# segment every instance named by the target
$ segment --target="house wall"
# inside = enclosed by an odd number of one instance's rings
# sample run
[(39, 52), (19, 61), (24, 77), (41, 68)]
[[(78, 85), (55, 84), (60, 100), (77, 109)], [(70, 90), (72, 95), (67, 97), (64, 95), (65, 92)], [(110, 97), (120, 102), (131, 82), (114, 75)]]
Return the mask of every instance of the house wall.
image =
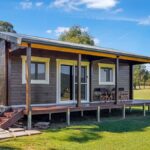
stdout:
[[(57, 78), (56, 69), (56, 59), (71, 59), (73, 60), (78, 58), (76, 57), (78, 56), (65, 53), (61, 53), (51, 52), (46, 51), (32, 50), (32, 56), (34, 56), (50, 58), (50, 77), (49, 75), (50, 84), (32, 84), (31, 87), (31, 94), (32, 104), (44, 104), (55, 103), (56, 101), (56, 76)], [(25, 104), (26, 93), (26, 88), (25, 84), (22, 84), (22, 60), (21, 55), (25, 55), (25, 51), (22, 50), (22, 53), (12, 55), (11, 58), (11, 69), (9, 87), (9, 105), (21, 105)]]
[[(50, 58), (50, 84), (32, 84), (31, 88), (32, 104), (37, 104), (56, 103), (56, 89), (57, 81), (56, 83), (57, 74), (56, 63), (56, 59), (64, 59), (77, 60), (77, 55), (73, 54), (64, 53), (60, 52), (46, 51), (34, 50), (33, 48), (32, 52), (32, 56), (34, 56)], [(9, 85), (9, 105), (20, 105), (25, 104), (25, 92), (26, 92), (25, 88), (25, 84), (22, 84), (22, 62), (21, 55), (25, 55), (25, 51), (20, 49), (21, 53), (17, 53), (11, 56), (11, 67)], [(119, 87), (124, 87), (125, 89), (129, 91), (129, 68), (128, 64), (120, 64), (119, 77)], [(91, 75), (92, 77), (92, 85), (91, 83), (92, 92), (95, 88), (99, 87), (103, 87), (98, 84), (98, 62), (94, 62), (92, 65), (93, 70)], [(100, 61), (100, 62), (107, 63), (115, 63), (108, 60), (110, 59), (105, 59), (107, 60)], [(107, 88), (111, 88), (114, 86), (107, 86)], [(92, 100), (94, 100), (92, 95)], [(83, 59), (86, 60), (86, 59), (87, 58)]]
[[(97, 99), (94, 99), (93, 92), (95, 88), (105, 88), (111, 90), (116, 87), (114, 86), (116, 85), (99, 85), (99, 68), (98, 64), (101, 63), (105, 63), (114, 64), (115, 62), (108, 59), (102, 59), (104, 60), (97, 61), (92, 63), (92, 91), (91, 89), (92, 97), (91, 95), (92, 101), (96, 101), (95, 100), (97, 101)], [(119, 69), (119, 83), (118, 87), (120, 88), (124, 88), (124, 90), (129, 92), (129, 77), (130, 79), (129, 74), (129, 64), (120, 62)]]
[(0, 39), (0, 105), (6, 105), (7, 98), (6, 94), (7, 96), (6, 90), (7, 86), (6, 88), (6, 46), (5, 41)]

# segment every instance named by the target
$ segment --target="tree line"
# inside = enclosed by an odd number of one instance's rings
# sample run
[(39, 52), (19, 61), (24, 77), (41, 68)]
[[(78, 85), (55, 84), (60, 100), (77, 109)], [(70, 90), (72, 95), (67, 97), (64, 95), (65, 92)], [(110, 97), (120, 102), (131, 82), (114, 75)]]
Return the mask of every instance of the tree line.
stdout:
[(144, 86), (145, 89), (146, 85), (150, 86), (150, 72), (147, 68), (146, 65), (135, 65), (134, 68), (134, 78), (133, 76), (134, 80), (134, 88), (135, 90), (138, 86), (140, 90), (142, 85), (143, 86)]

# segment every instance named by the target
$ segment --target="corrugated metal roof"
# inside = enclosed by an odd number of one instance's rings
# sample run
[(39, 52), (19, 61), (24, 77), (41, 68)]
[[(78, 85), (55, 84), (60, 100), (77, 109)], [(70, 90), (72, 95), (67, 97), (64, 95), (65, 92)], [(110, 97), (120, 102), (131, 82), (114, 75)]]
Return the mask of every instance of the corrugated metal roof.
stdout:
[(114, 49), (110, 48), (106, 48), (95, 46), (86, 45), (82, 44), (78, 44), (69, 42), (65, 42), (56, 40), (48, 39), (49, 38), (44, 38), (33, 36), (21, 34), (15, 33), (4, 32), (0, 32), (0, 38), (3, 39), (4, 39), (11, 42), (16, 42), (17, 44), (21, 44), (21, 42), (25, 42), (41, 44), (57, 46), (69, 48), (84, 50), (90, 51), (101, 52), (105, 53), (114, 54), (120, 56), (120, 55), (123, 56), (129, 56), (141, 58), (148, 59), (150, 59), (150, 57), (146, 56), (139, 55), (132, 53), (124, 51)]

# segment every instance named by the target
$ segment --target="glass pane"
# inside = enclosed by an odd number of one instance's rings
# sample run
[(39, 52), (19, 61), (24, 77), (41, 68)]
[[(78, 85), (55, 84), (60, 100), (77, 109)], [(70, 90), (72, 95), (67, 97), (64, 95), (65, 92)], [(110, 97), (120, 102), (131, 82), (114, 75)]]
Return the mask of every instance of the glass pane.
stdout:
[(111, 68), (103, 68), (105, 67), (101, 68), (100, 73), (101, 71), (101, 82), (113, 82), (113, 69)]
[[(87, 100), (87, 84), (81, 84), (81, 100)], [(75, 84), (75, 98), (77, 101), (77, 84)]]
[(87, 81), (87, 68), (83, 66), (81, 68), (81, 83), (86, 83)]
[(77, 91), (78, 87), (77, 89), (77, 84), (75, 84), (75, 100), (77, 100)]
[(113, 71), (114, 70), (110, 69), (110, 82), (113, 82)]
[(45, 73), (46, 75), (45, 67), (45, 63), (41, 63), (37, 64), (38, 66), (37, 79), (40, 80), (45, 80)]
[(31, 79), (35, 80), (36, 79), (35, 72), (35, 63), (31, 63)]
[[(87, 83), (87, 67), (83, 66), (81, 68), (81, 83)], [(77, 84), (77, 65), (75, 68), (75, 81)]]
[(106, 82), (106, 73), (102, 67), (100, 71), (101, 71), (101, 77), (100, 75), (101, 79), (101, 82)]
[(87, 85), (86, 84), (82, 84), (81, 87), (81, 99), (83, 100), (87, 100)]
[(61, 65), (61, 99), (62, 101), (71, 100), (73, 99), (73, 67), (68, 65)]

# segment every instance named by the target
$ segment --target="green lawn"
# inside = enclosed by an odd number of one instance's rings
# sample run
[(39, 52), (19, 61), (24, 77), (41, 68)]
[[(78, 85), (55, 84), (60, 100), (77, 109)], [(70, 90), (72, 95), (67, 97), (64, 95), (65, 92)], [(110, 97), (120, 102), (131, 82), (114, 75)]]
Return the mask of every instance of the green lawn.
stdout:
[(13, 150), (11, 149), (19, 150), (23, 149), (24, 150), (130, 150), (128, 149), (137, 150), (149, 150), (150, 144), (150, 117), (142, 117), (138, 116), (140, 117), (135, 117), (129, 118), (125, 120), (110, 121), (106, 121), (99, 124), (97, 124), (93, 122), (89, 123), (90, 124), (84, 122), (84, 125), (78, 125), (60, 129), (53, 129), (45, 131), (41, 135), (26, 137), (19, 138), (12, 140), (4, 141), (0, 142), (0, 146), (2, 150), (8, 149)]
[(139, 99), (149, 99), (150, 101), (150, 89), (141, 89), (139, 90), (134, 90), (134, 98)]
[[(14, 150), (12, 149), (19, 150), (130, 150), (128, 149), (137, 150), (150, 150), (150, 112), (146, 117), (142, 117), (141, 109), (135, 116), (135, 110), (130, 114), (128, 114), (127, 119), (123, 120), (121, 119), (121, 115), (115, 118), (113, 117), (103, 118), (101, 123), (99, 125), (94, 121), (80, 121), (75, 123), (74, 122), (72, 126), (68, 127), (54, 127), (48, 130), (43, 131), (42, 135), (37, 135), (33, 136), (17, 138), (4, 141), (0, 141), (0, 150)], [(142, 99), (140, 98), (150, 99), (150, 90), (138, 90), (134, 92), (136, 98)]]

